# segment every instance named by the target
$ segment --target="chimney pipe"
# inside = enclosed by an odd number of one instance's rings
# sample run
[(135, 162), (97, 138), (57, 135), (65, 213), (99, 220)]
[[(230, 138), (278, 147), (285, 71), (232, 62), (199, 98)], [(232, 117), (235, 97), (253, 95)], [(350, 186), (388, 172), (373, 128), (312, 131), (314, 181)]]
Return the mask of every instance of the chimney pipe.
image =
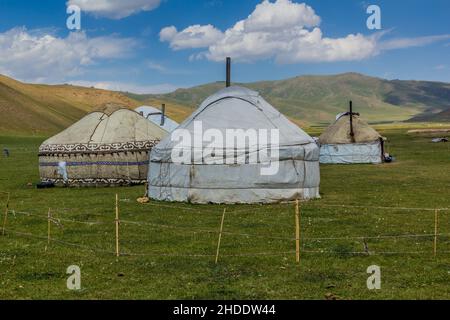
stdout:
[(231, 85), (231, 59), (232, 58), (228, 57), (226, 59), (226, 87), (230, 87)]
[(160, 126), (164, 126), (165, 122), (165, 107), (166, 107), (164, 103), (162, 105), (161, 119)]
[(355, 142), (354, 138), (353, 121), (353, 108), (352, 101), (349, 102), (350, 112), (350, 134), (352, 142)]

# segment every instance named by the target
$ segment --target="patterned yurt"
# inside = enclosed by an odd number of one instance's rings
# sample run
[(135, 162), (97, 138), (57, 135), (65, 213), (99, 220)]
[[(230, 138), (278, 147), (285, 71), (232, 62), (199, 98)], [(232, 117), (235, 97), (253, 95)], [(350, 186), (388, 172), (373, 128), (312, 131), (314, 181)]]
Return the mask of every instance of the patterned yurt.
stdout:
[(39, 148), (39, 168), (41, 181), (58, 185), (81, 186), (103, 186), (128, 185), (145, 183), (148, 171), (149, 153), (153, 146), (169, 133), (145, 118), (138, 113), (123, 106), (115, 104), (106, 104), (99, 109), (90, 113), (67, 129), (45, 141)]

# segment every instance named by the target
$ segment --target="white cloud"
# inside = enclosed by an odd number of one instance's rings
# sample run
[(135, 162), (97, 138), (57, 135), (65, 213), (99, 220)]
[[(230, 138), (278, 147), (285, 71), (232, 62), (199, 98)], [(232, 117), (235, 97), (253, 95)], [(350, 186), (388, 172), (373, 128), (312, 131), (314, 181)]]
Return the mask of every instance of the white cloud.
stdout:
[(203, 48), (213, 44), (220, 40), (223, 36), (222, 32), (211, 25), (193, 25), (179, 32), (177, 31), (176, 27), (172, 26), (168, 27), (162, 29), (160, 33), (160, 40), (164, 42), (169, 42), (172, 49), (177, 50), (191, 48)]
[(166, 67), (161, 64), (152, 61), (148, 61), (145, 63), (148, 68), (152, 70), (157, 71), (161, 73), (167, 73), (168, 71)]
[(324, 38), (320, 29), (316, 28), (310, 32), (306, 32), (298, 35), (295, 39), (290, 41), (288, 48), (276, 56), (277, 61), (283, 63), (294, 63), (300, 61), (304, 62), (309, 61), (313, 62), (320, 61), (326, 62), (362, 60), (376, 54), (376, 36), (366, 37), (360, 34), (350, 35), (344, 38)]
[(292, 0), (275, 0), (275, 2), (263, 0), (246, 19), (239, 21), (232, 27), (223, 32), (211, 25), (202, 26), (196, 25), (189, 27), (180, 32), (173, 26), (162, 29), (160, 35), (160, 41), (169, 43), (171, 48), (177, 50), (191, 48), (205, 48), (205, 51), (191, 55), (190, 60), (205, 58), (214, 61), (222, 61), (227, 55), (237, 61), (250, 62), (263, 59), (274, 59), (280, 63), (317, 62), (356, 61), (366, 59), (376, 55), (382, 51), (415, 46), (421, 46), (450, 38), (446, 35), (406, 39), (400, 39), (381, 42), (381, 37), (389, 32), (381, 32), (366, 36), (360, 33), (347, 35), (340, 38), (331, 38), (324, 36), (322, 31), (319, 27), (321, 19), (315, 12), (313, 8), (303, 3), (297, 3)]
[(58, 82), (82, 73), (85, 67), (94, 64), (102, 59), (112, 59), (125, 57), (137, 44), (135, 40), (127, 38), (121, 38), (114, 36), (106, 36), (90, 38), (83, 32), (70, 33), (66, 38), (60, 38), (52, 34), (43, 32), (29, 31), (25, 28), (15, 28), (0, 34), (0, 73), (25, 81), (34, 82)]
[(160, 94), (169, 93), (174, 91), (180, 87), (170, 84), (145, 85), (137, 84), (120, 82), (108, 81), (88, 81), (78, 80), (69, 82), (70, 84), (78, 86), (89, 87), (93, 87), (99, 89), (115, 91), (128, 92), (139, 94)]
[(177, 28), (174, 26), (169, 26), (171, 27), (166, 27), (161, 30), (159, 36), (160, 34), (160, 41), (165, 42), (172, 42), (177, 35), (178, 33)]
[(443, 64), (439, 64), (441, 65), (436, 65), (434, 68), (434, 70), (440, 71), (448, 69), (447, 68), (447, 66)]
[(299, 28), (306, 27), (314, 27), (319, 25), (321, 20), (319, 16), (317, 16), (312, 8), (303, 3), (301, 5), (290, 0), (279, 0), (273, 3), (266, 0), (259, 4), (258, 4), (253, 12), (244, 22), (244, 29), (250, 32), (266, 31), (271, 32), (279, 30), (284, 30), (293, 27)]
[(156, 8), (161, 4), (161, 0), (69, 0), (66, 5), (76, 5), (80, 7), (82, 11), (94, 14), (94, 15), (114, 19), (121, 19), (137, 13), (143, 11), (150, 11)]
[(145, 67), (151, 70), (164, 75), (188, 75), (192, 74), (192, 72), (188, 70), (178, 67), (169, 67), (161, 63), (160, 63), (154, 61), (148, 60), (144, 62), (144, 67)]
[(380, 50), (389, 50), (406, 48), (423, 46), (442, 41), (450, 39), (450, 35), (437, 35), (433, 36), (428, 36), (412, 38), (401, 38), (385, 41), (380, 44)]

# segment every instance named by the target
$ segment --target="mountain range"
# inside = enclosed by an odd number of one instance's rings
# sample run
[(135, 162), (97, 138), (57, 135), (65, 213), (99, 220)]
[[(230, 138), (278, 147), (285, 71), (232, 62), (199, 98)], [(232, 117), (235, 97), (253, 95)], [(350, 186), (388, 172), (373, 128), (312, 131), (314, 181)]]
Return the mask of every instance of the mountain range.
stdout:
[[(354, 73), (346, 73), (332, 76), (303, 76), (277, 81), (266, 81), (235, 85), (243, 85), (259, 92), (262, 96), (283, 113), (290, 117), (313, 125), (329, 123), (335, 119), (335, 115), (348, 110), (349, 100), (353, 100), (354, 110), (371, 122), (416, 121), (450, 121), (449, 113), (450, 107), (450, 83), (418, 81), (387, 80)], [(179, 89), (172, 93), (154, 96), (153, 97), (162, 100), (174, 102), (192, 107), (198, 106), (207, 96), (224, 87), (224, 83), (218, 82), (185, 89)], [(152, 97), (147, 95), (133, 97), (143, 101)]]
[[(303, 126), (326, 125), (333, 121), (336, 114), (348, 110), (348, 100), (353, 100), (354, 111), (361, 113), (362, 117), (373, 123), (400, 121), (443, 122), (450, 121), (450, 83), (419, 81), (387, 80), (354, 73), (348, 73), (331, 76), (302, 76), (284, 80), (258, 82), (242, 84), (236, 83), (257, 91), (268, 101), (295, 122)], [(179, 89), (169, 94), (151, 95), (141, 95), (68, 85), (47, 85), (23, 83), (0, 75), (0, 134), (49, 135), (62, 130), (102, 104), (108, 102), (120, 103), (132, 109), (143, 104), (157, 106), (166, 103), (168, 115), (177, 121), (182, 121), (208, 96), (225, 86), (224, 82), (216, 82), (185, 89)]]

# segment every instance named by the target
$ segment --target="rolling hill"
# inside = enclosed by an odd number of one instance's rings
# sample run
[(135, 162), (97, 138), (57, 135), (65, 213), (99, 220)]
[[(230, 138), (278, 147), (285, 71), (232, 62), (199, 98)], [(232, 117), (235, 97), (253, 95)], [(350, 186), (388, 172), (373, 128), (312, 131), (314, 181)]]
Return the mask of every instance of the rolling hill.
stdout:
[[(119, 103), (132, 108), (142, 105), (143, 103), (119, 92), (68, 85), (51, 85), (29, 84), (23, 83), (4, 76), (0, 75), (0, 134), (41, 135), (45, 136), (59, 132), (75, 122), (94, 109), (107, 102)], [(164, 102), (167, 106), (167, 114), (176, 121), (182, 121), (193, 111), (189, 108), (170, 101), (162, 101), (152, 97), (146, 102), (152, 105), (159, 106)]]
[[(450, 109), (450, 84), (437, 82), (388, 80), (366, 76), (355, 73), (347, 73), (333, 76), (304, 76), (278, 81), (267, 81), (243, 84), (246, 86), (259, 92), (271, 103), (288, 116), (299, 121), (311, 124), (323, 124), (328, 123), (334, 119), (336, 114), (347, 110), (348, 100), (353, 100), (356, 111), (361, 113), (363, 117), (372, 122), (379, 122), (402, 121), (413, 119), (420, 121), (449, 121), (439, 116), (440, 111), (444, 115), (445, 111)], [(218, 82), (185, 89), (180, 89), (168, 94), (153, 96), (149, 95), (135, 96), (136, 99), (145, 100), (150, 98), (163, 100), (193, 107), (198, 106), (202, 100), (214, 92), (224, 87), (224, 82)]]
[[(271, 103), (296, 123), (302, 126), (327, 124), (332, 121), (337, 113), (347, 110), (348, 100), (354, 100), (355, 110), (371, 122), (413, 121), (428, 122), (433, 121), (438, 122), (450, 121), (450, 84), (436, 82), (388, 80), (370, 77), (353, 73), (331, 76), (305, 76), (277, 81), (269, 81), (241, 84), (258, 91)], [(190, 115), (195, 108), (208, 96), (225, 86), (223, 82), (212, 83), (186, 89), (179, 89), (172, 93), (161, 95), (142, 95), (118, 92), (68, 85), (52, 85), (26, 84), (0, 75), (0, 134), (40, 135), (45, 136), (58, 132), (70, 125), (101, 104), (108, 102), (120, 103), (132, 108), (145, 104), (159, 107), (164, 102), (167, 107), (167, 115), (180, 122)]]
[(120, 93), (102, 90), (66, 85), (57, 85), (53, 86), (47, 85), (25, 84), (4, 76), (0, 76), (0, 133), (8, 134), (46, 135), (58, 132), (75, 122), (87, 113), (102, 104), (108, 102), (120, 103), (130, 107), (138, 106), (140, 103)]

